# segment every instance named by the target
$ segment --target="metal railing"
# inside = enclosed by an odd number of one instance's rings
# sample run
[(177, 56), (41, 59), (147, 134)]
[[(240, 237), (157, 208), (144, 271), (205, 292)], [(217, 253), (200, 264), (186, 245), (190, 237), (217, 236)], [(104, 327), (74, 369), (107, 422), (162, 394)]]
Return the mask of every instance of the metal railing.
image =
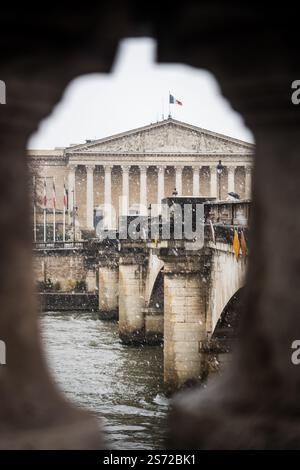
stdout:
[[(230, 227), (247, 227), (249, 222), (251, 207), (251, 203), (248, 199), (243, 201), (210, 201), (204, 203), (204, 214), (201, 219), (204, 226), (209, 225), (211, 221), (215, 225)], [(92, 238), (76, 241), (52, 241), (44, 242), (40, 241), (33, 243), (33, 248), (40, 250), (78, 250), (117, 245), (124, 238), (116, 231), (114, 239), (106, 238)], [(176, 239), (174, 228), (175, 219), (172, 213), (170, 217), (166, 222), (161, 216), (150, 218), (149, 216), (139, 217), (143, 222), (146, 236), (138, 238), (130, 238), (129, 234), (125, 241), (144, 242), (153, 240)], [(193, 205), (192, 218), (192, 230), (194, 231), (196, 224), (196, 210)], [(182, 226), (182, 233), (185, 233), (185, 222), (183, 217), (181, 224)], [(126, 219), (127, 228), (132, 220), (132, 216)], [(184, 202), (184, 198), (181, 198)]]
[(63, 241), (51, 242), (52, 241), (46, 242), (34, 242), (33, 244), (33, 248), (36, 249), (43, 249), (41, 250), (50, 249), (77, 249), (81, 249), (85, 248), (88, 242), (88, 240), (83, 240), (85, 241), (74, 241), (76, 242), (71, 241), (61, 242)]
[(231, 201), (209, 202), (204, 205), (205, 219), (206, 223), (210, 221), (214, 224), (219, 224), (237, 226), (248, 226), (251, 210), (251, 200), (245, 200), (243, 201)]

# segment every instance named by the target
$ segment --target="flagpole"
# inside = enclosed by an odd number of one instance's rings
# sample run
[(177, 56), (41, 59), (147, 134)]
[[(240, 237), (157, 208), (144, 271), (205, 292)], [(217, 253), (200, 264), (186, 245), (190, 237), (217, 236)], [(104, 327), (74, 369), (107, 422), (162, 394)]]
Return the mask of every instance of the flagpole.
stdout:
[(71, 191), (72, 193), (70, 185), (68, 183), (68, 192), (67, 203), (68, 219), (68, 223), (70, 227), (71, 224), (71, 220), (72, 222), (71, 215), (70, 201), (71, 199)]
[(57, 241), (56, 240), (56, 197), (55, 182), (53, 177), (53, 192), (52, 196), (53, 212), (53, 242)]
[(77, 213), (76, 196), (76, 187), (74, 183), (73, 201), (74, 213), (74, 240), (76, 243), (76, 223)]
[(73, 243), (75, 244), (76, 239), (75, 224), (75, 188), (72, 190), (73, 194), (73, 209), (72, 213), (73, 221)]
[(63, 204), (63, 242), (65, 242), (65, 232), (66, 216), (66, 194), (65, 179), (64, 182), (64, 187)]
[(33, 227), (34, 235), (34, 241), (36, 244), (36, 180), (34, 175), (33, 177), (33, 184), (34, 196), (33, 213), (33, 217), (34, 229)]
[(56, 236), (55, 232), (56, 226), (55, 209), (55, 208), (53, 208), (53, 242), (57, 241), (56, 240)]
[(34, 241), (36, 244), (37, 239), (36, 241), (36, 206), (34, 202), (34, 208), (33, 206), (34, 215), (33, 213), (34, 219)]
[(169, 91), (169, 100), (168, 98), (169, 104), (169, 116), (167, 117), (171, 118), (171, 114), (170, 101), (170, 89)]
[(46, 243), (46, 208), (44, 208), (43, 212), (44, 212), (43, 216), (44, 214), (44, 243)]
[(65, 242), (65, 221), (66, 223), (65, 216), (65, 208), (64, 206), (63, 213), (63, 242)]

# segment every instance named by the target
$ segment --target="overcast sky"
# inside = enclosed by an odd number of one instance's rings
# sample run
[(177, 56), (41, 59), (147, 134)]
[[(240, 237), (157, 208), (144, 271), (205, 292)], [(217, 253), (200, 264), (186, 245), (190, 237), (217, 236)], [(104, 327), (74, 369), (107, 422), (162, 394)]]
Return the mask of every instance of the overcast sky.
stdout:
[(220, 94), (218, 85), (213, 76), (206, 71), (178, 64), (170, 65), (155, 64), (155, 42), (147, 38), (142, 39), (128, 39), (120, 43), (119, 51), (111, 74), (92, 74), (79, 77), (69, 84), (62, 100), (55, 108), (50, 116), (41, 123), (39, 129), (29, 140), (28, 148), (48, 149), (67, 146), (73, 143), (81, 143), (88, 139), (97, 139), (162, 120), (162, 115), (167, 117), (169, 110), (168, 100), (169, 92), (183, 102), (183, 106), (171, 105), (171, 114), (175, 119), (244, 140), (253, 142), (252, 134), (245, 126), (239, 115), (231, 109), (230, 105)]

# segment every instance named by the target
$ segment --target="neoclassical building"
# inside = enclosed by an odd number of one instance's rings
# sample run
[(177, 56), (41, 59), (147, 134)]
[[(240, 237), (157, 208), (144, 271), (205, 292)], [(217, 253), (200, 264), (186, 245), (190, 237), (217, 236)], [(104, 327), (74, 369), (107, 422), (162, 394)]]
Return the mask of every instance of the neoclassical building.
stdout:
[[(118, 215), (143, 213), (150, 204), (159, 204), (163, 197), (171, 196), (175, 188), (179, 196), (212, 196), (217, 198), (226, 199), (229, 192), (237, 192), (243, 200), (251, 197), (251, 177), (254, 148), (252, 144), (169, 118), (159, 122), (97, 140), (88, 140), (82, 144), (73, 144), (68, 147), (51, 150), (28, 150), (29, 165), (36, 177), (36, 206), (38, 226), (42, 223), (42, 206), (44, 186), (46, 181), (47, 203), (47, 222), (51, 227), (53, 188), (55, 182), (57, 230), (62, 222), (64, 184), (68, 195), (68, 207), (66, 213), (66, 224), (72, 224), (72, 208), (76, 207), (78, 221), (81, 228), (93, 229), (97, 218), (103, 213), (104, 205), (113, 205), (116, 217), (112, 216), (108, 223), (111, 227), (116, 226)], [(217, 166), (221, 160), (222, 171), (219, 175)]]

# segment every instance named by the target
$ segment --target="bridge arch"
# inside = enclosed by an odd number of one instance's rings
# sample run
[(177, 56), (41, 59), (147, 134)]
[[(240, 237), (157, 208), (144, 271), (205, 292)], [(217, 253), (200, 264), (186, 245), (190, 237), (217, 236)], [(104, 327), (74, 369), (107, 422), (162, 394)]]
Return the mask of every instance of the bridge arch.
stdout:
[(144, 311), (145, 317), (145, 337), (148, 344), (159, 344), (163, 342), (164, 328), (164, 280), (163, 273), (164, 263), (155, 255), (150, 251), (145, 288), (145, 307)]
[(164, 285), (163, 270), (163, 266), (158, 273), (153, 286), (148, 304), (149, 308), (163, 313), (164, 309)]
[(147, 307), (150, 306), (151, 297), (153, 293), (158, 276), (162, 273), (164, 262), (155, 254), (150, 250), (148, 263), (147, 270), (145, 285), (145, 304)]
[(243, 298), (244, 287), (241, 287), (234, 293), (225, 306), (208, 341), (204, 346), (203, 351), (203, 367), (205, 380), (209, 382), (215, 375), (223, 372), (231, 362), (233, 349), (238, 335), (238, 331), (243, 307)]
[(212, 333), (211, 339), (223, 344), (226, 348), (230, 349), (232, 343), (238, 334), (238, 330), (243, 303), (243, 297), (244, 287), (241, 287), (235, 292), (226, 305), (221, 313), (221, 314)]
[(244, 285), (246, 270), (246, 262), (245, 258), (240, 257), (236, 259), (231, 247), (223, 243), (217, 243), (217, 246), (212, 251), (211, 266), (210, 285), (208, 297), (208, 301), (207, 330), (213, 334), (220, 318), (229, 303), (234, 296)]

